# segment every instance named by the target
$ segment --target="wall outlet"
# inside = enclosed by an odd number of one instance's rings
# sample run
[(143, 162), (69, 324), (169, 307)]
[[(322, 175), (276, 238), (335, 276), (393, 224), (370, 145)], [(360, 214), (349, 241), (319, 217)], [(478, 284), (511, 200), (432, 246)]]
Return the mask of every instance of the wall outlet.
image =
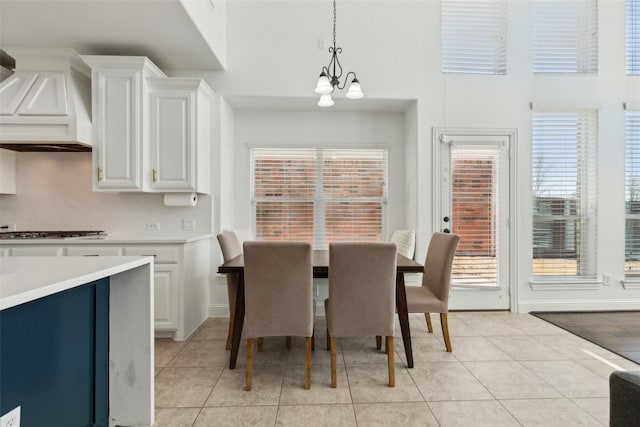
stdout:
[(605, 286), (609, 286), (611, 282), (611, 276), (607, 274), (604, 274), (603, 277), (603, 285)]
[(185, 231), (195, 231), (196, 228), (195, 219), (191, 218), (189, 219), (182, 219), (182, 230)]
[(19, 427), (20, 425), (21, 406), (18, 406), (12, 410), (4, 415), (0, 417), (0, 427)]
[(147, 221), (146, 226), (147, 231), (159, 231), (160, 229), (160, 223), (158, 222), (148, 222)]

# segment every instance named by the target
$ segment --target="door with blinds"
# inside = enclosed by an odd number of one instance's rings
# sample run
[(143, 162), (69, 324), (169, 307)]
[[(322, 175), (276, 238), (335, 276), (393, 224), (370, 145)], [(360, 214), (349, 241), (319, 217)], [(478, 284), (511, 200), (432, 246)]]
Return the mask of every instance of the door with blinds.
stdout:
[(433, 158), (439, 160), (440, 201), (437, 215), (439, 231), (451, 232), (460, 236), (452, 271), (452, 288), (449, 303), (449, 309), (493, 310), (510, 308), (509, 272), (510, 242), (509, 218), (510, 204), (510, 167), (509, 163), (510, 135), (456, 134), (443, 132), (436, 136), (438, 155)]

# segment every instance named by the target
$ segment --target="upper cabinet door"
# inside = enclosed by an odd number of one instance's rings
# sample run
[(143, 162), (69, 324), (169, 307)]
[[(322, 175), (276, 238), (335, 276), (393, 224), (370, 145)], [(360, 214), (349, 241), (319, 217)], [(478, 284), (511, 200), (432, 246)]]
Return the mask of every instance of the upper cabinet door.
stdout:
[(94, 163), (97, 167), (95, 173), (94, 189), (124, 191), (128, 190), (134, 191), (143, 189), (142, 135), (143, 131), (143, 93), (141, 72), (134, 70), (105, 70), (94, 73), (93, 119), (94, 129), (94, 147), (93, 151)]
[(213, 93), (201, 79), (179, 78), (168, 78), (166, 79), (149, 79), (151, 107), (150, 155), (151, 163), (151, 190), (161, 192), (182, 192), (193, 191), (203, 193), (210, 193), (210, 170), (211, 118), (211, 105)]
[(81, 57), (92, 68), (92, 111), (94, 134), (93, 163), (94, 168), (93, 191), (144, 191), (148, 189), (147, 173), (149, 168), (145, 151), (149, 130), (149, 92), (146, 80), (151, 77), (165, 77), (164, 73), (145, 57), (107, 56), (85, 55)]

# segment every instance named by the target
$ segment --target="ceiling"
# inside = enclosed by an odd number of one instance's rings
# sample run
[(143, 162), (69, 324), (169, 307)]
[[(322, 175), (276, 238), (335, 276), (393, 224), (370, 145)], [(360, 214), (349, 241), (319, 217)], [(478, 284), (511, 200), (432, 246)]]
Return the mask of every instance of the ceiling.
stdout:
[[(10, 55), (10, 47), (71, 48), (83, 55), (115, 55), (146, 56), (162, 70), (198, 70), (223, 71), (224, 67), (186, 11), (181, 0), (0, 0), (0, 65), (14, 68), (12, 58), (6, 56), (2, 49), (6, 49)], [(317, 106), (317, 97), (311, 93), (309, 97), (248, 96), (224, 96), (235, 109), (258, 110), (343, 112), (347, 111), (370, 112), (406, 112), (414, 100), (376, 99), (365, 98), (355, 101), (337, 97), (333, 108), (325, 109)], [(211, 8), (216, 8), (213, 0), (199, 0)]]
[(12, 46), (25, 47), (53, 47), (72, 48), (82, 55), (117, 55), (148, 56), (160, 69), (219, 70), (223, 68), (209, 45), (192, 21), (179, 0), (0, 0), (0, 39), (3, 48)]

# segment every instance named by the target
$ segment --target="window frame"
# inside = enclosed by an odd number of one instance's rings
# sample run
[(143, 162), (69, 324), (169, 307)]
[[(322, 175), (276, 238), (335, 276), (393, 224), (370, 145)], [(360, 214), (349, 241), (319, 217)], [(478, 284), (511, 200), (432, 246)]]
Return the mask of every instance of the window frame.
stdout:
[[(386, 231), (389, 178), (389, 149), (385, 147), (367, 147), (349, 148), (327, 147), (265, 147), (250, 147), (250, 170), (251, 190), (250, 194), (251, 212), (251, 222), (254, 235), (259, 238), (257, 231), (257, 203), (263, 201), (292, 201), (313, 202), (313, 219), (314, 229), (312, 235), (314, 249), (328, 249), (325, 212), (327, 203), (346, 201), (346, 202), (373, 202), (380, 203), (381, 216), (380, 221), (380, 239), (384, 238)], [(258, 151), (290, 153), (294, 151), (307, 151), (315, 153), (316, 174), (315, 185), (315, 193), (313, 197), (294, 198), (288, 197), (256, 197), (256, 191), (255, 187), (256, 181), (255, 172), (256, 160), (255, 156)], [(382, 156), (384, 171), (383, 193), (381, 197), (337, 197), (325, 194), (324, 185), (324, 165), (325, 153), (336, 151), (353, 152), (379, 152)]]
[[(532, 202), (531, 218), (532, 222), (532, 282), (579, 283), (597, 281), (597, 249), (598, 245), (597, 198), (598, 161), (597, 157), (598, 143), (598, 110), (574, 110), (572, 111), (537, 111), (532, 114), (531, 130), (532, 168), (531, 166), (532, 182), (531, 190)], [(565, 121), (570, 124), (572, 116), (575, 116), (575, 129), (585, 128), (583, 138), (575, 137), (575, 180), (575, 187), (579, 192), (576, 196), (574, 205), (575, 213), (571, 211), (566, 215), (547, 214), (536, 212), (536, 204), (534, 200), (536, 196), (537, 174), (541, 173), (535, 165), (536, 159), (536, 140), (545, 145), (550, 145), (559, 135), (572, 145), (574, 139), (566, 137), (565, 133), (544, 128), (544, 122)], [(555, 221), (572, 221), (577, 230), (573, 232), (580, 234), (575, 246), (576, 274), (536, 274), (534, 267), (535, 258), (536, 224), (551, 223)], [(543, 123), (537, 129), (536, 122)], [(548, 135), (536, 138), (536, 134)], [(576, 135), (582, 135), (577, 130)]]

